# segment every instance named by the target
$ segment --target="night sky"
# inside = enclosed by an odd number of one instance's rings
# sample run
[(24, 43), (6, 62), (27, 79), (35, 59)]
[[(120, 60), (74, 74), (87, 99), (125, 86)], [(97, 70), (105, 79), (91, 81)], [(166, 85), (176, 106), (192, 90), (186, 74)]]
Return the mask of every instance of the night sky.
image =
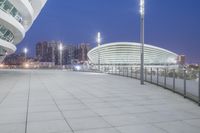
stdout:
[[(35, 56), (35, 44), (39, 41), (43, 41), (60, 40), (66, 43), (78, 44), (84, 42), (89, 43), (95, 46), (95, 39), (97, 32), (102, 32), (103, 42), (104, 43), (123, 41), (128, 42), (130, 41), (139, 42), (140, 29), (139, 4), (139, 0), (49, 0), (29, 31), (27, 33), (25, 39), (17, 46), (20, 53), (24, 47), (28, 47), (30, 56)], [(178, 54), (183, 54), (187, 56), (187, 62), (192, 63), (200, 63), (200, 0), (146, 0), (145, 27), (145, 43), (168, 49)]]

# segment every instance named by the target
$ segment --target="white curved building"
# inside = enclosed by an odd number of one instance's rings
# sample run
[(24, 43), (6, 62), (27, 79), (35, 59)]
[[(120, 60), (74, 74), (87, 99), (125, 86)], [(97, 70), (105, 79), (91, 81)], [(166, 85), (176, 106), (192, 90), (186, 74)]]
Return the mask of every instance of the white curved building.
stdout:
[(16, 45), (22, 41), (25, 36), (25, 34), (27, 31), (31, 26), (36, 18), (43, 7), (47, 0), (0, 0), (0, 63), (2, 62), (6, 55), (8, 55), (14, 53), (16, 50)]
[[(140, 55), (141, 45), (140, 43), (124, 42), (117, 42), (115, 43), (111, 43), (102, 45), (95, 48), (89, 51), (88, 54), (89, 60), (90, 60), (92, 64), (97, 64), (106, 65), (110, 64), (115, 65), (139, 65), (140, 63)], [(147, 65), (176, 65), (177, 63), (177, 59), (178, 55), (172, 52), (162, 48), (157, 47), (150, 45), (145, 44), (144, 47), (144, 64)]]

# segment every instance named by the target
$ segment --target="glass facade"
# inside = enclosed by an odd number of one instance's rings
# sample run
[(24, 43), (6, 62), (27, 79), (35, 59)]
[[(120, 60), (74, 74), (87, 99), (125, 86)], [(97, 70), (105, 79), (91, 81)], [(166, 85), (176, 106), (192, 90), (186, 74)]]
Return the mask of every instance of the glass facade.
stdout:
[(4, 40), (8, 42), (13, 42), (14, 38), (14, 36), (12, 32), (5, 27), (1, 25), (0, 26), (0, 39)]
[(9, 0), (0, 0), (0, 9), (5, 12), (9, 14), (15, 18), (16, 20), (22, 24), (23, 20), (21, 15), (18, 11), (12, 4), (12, 3), (9, 2)]
[[(0, 58), (1, 58), (1, 56), (5, 56), (6, 55), (6, 50), (3, 49), (3, 48), (1, 48), (1, 46), (0, 46)], [(0, 60), (1, 60), (1, 59)]]

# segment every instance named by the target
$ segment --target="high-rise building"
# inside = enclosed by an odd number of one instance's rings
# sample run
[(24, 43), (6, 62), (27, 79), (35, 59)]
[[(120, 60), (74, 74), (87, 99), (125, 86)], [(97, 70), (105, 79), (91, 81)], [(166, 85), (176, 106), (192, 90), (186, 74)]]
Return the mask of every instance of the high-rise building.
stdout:
[(0, 0), (0, 62), (2, 62), (6, 55), (9, 55), (15, 52), (16, 50), (16, 45), (22, 41), (25, 36), (25, 34), (31, 26), (38, 15), (45, 4), (47, 0)]
[(86, 62), (88, 58), (87, 59), (87, 54), (90, 49), (90, 45), (89, 44), (85, 44), (83, 43), (79, 45), (67, 44), (61, 44), (63, 45), (62, 52), (62, 57), (60, 57), (60, 52), (59, 47), (61, 43), (60, 41), (53, 41), (49, 42), (45, 41), (44, 42), (40, 42), (36, 44), (36, 59), (41, 62), (52, 62), (56, 65), (59, 65), (60, 63), (60, 58), (62, 58), (62, 63), (63, 65), (67, 65), (81, 63)]
[(58, 64), (59, 61), (57, 60), (59, 60), (58, 47), (60, 44), (60, 42), (52, 41), (50, 42), (45, 41), (41, 42), (38, 42), (36, 45), (36, 59), (41, 62), (52, 62), (56, 64)]
[(63, 53), (65, 58), (64, 63), (69, 64), (73, 64), (82, 63), (88, 60), (87, 53), (88, 53), (90, 49), (90, 45), (87, 43), (82, 43), (79, 45), (65, 45), (64, 47), (64, 51)]
[(79, 50), (78, 54), (78, 58), (79, 62), (84, 62), (88, 60), (87, 52), (88, 53), (90, 49), (90, 44), (85, 43), (81, 43), (79, 46), (79, 48), (78, 52)]
[(22, 65), (23, 64), (25, 60), (25, 56), (24, 53), (14, 54), (16, 53), (12, 54), (7, 56), (6, 57), (4, 61), (4, 64), (9, 65)]
[(186, 56), (184, 55), (179, 55), (178, 58), (178, 62), (180, 65), (184, 65), (186, 61)]
[(75, 59), (76, 51), (75, 53), (76, 49), (76, 46), (75, 46), (71, 44), (68, 44), (64, 46), (63, 51), (63, 63), (67, 65), (73, 64), (73, 62), (76, 58)]
[(57, 41), (50, 41), (52, 42), (48, 42), (48, 46), (50, 47), (51, 51), (48, 55), (51, 56), (51, 62), (53, 62), (53, 63), (58, 65), (59, 63), (59, 55), (58, 50), (59, 52), (58, 48), (61, 42)]
[(36, 59), (37, 57), (38, 61), (43, 62), (52, 62), (53, 58), (52, 54), (53, 56), (53, 48), (52, 47), (48, 42), (44, 41), (45, 42), (40, 42), (36, 44)]

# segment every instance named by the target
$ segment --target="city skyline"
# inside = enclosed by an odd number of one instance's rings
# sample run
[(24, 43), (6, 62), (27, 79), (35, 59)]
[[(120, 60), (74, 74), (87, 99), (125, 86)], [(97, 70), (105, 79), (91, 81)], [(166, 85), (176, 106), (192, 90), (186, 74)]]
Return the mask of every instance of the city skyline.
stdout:
[[(43, 41), (45, 42), (38, 42), (36, 46), (36, 54), (35, 58), (40, 62), (51, 62), (55, 64), (53, 65), (59, 65), (60, 63), (60, 58), (63, 65), (66, 65), (75, 64), (79, 62), (80, 64), (81, 62), (83, 63), (87, 61), (88, 61), (87, 52), (91, 49), (89, 44), (82, 43), (78, 45), (66, 44), (62, 44), (59, 42), (51, 41), (53, 42), (49, 42)], [(62, 56), (60, 55), (61, 50), (62, 52)], [(62, 47), (60, 50), (60, 46)]]
[[(96, 43), (95, 37), (97, 32), (102, 32), (103, 42), (104, 43), (124, 41), (129, 42), (139, 42), (139, 15), (138, 8), (139, 0), (116, 1), (112, 0), (110, 1), (102, 0), (90, 1), (92, 0), (80, 1), (81, 0), (74, 1), (72, 0), (68, 1), (60, 0), (62, 1), (60, 5), (54, 1), (48, 1), (39, 18), (27, 34), (26, 38), (21, 43), (18, 47), (18, 52), (22, 50), (24, 46), (30, 49), (35, 49), (35, 44), (39, 41), (43, 41), (60, 40), (66, 43), (71, 43), (75, 44), (83, 42), (90, 43), (94, 46)], [(198, 27), (200, 22), (198, 5), (200, 4), (200, 1), (194, 0), (191, 2), (187, 1), (189, 0), (165, 1), (153, 0), (155, 1), (146, 1), (145, 38), (145, 43), (165, 48), (179, 54), (184, 54), (187, 58), (187, 62), (192, 63), (200, 63), (200, 55), (198, 51), (200, 39), (198, 36), (200, 32)], [(30, 54), (31, 56), (36, 52), (33, 50)]]

